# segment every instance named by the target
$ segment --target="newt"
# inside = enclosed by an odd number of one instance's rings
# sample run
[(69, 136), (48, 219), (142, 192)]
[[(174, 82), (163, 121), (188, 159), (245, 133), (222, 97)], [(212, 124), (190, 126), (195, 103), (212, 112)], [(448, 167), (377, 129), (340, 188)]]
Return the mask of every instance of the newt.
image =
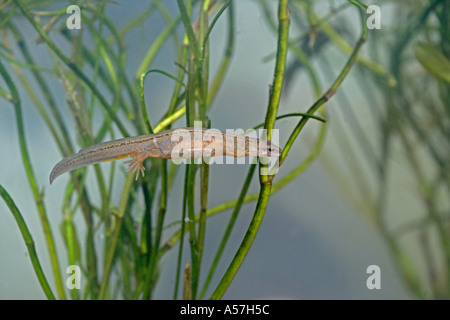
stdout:
[(136, 181), (140, 173), (144, 176), (144, 170), (143, 162), (146, 158), (183, 159), (222, 155), (222, 156), (243, 157), (251, 156), (266, 157), (280, 157), (282, 150), (278, 146), (268, 140), (226, 133), (214, 129), (182, 128), (164, 131), (157, 133), (119, 139), (100, 143), (81, 149), (78, 153), (68, 156), (56, 164), (50, 174), (50, 185), (60, 175), (78, 168), (107, 161), (117, 160), (129, 157), (127, 172), (136, 172)]

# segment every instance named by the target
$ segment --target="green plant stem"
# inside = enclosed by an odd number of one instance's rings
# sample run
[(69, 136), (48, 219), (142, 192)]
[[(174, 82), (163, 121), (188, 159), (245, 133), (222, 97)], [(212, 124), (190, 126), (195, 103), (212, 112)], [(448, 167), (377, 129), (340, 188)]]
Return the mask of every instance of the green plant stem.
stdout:
[[(80, 54), (87, 63), (93, 68), (98, 71), (98, 75), (111, 93), (114, 93), (114, 85), (110, 78), (107, 74), (102, 65), (98, 64), (98, 57), (93, 55), (84, 45), (80, 44)], [(138, 114), (138, 110), (137, 103), (134, 103), (136, 94), (126, 77), (122, 68), (119, 68), (119, 78), (123, 83), (125, 85), (126, 91), (132, 103), (134, 114), (131, 118), (134, 118)], [(66, 29), (61, 30), (61, 34), (71, 43), (77, 39)], [(124, 105), (126, 104), (125, 100), (121, 94), (119, 104)], [(141, 122), (137, 122), (138, 125)]]
[(218, 68), (214, 78), (212, 81), (208, 95), (207, 107), (210, 107), (222, 83), (226, 73), (229, 67), (232, 55), (233, 55), (235, 39), (235, 31), (234, 6), (232, 2), (227, 2), (224, 6), (228, 6), (228, 23), (227, 44), (226, 44), (224, 56), (219, 67)]
[(54, 43), (50, 39), (45, 32), (33, 18), (30, 12), (22, 5), (21, 1), (17, 0), (13, 0), (14, 2), (20, 9), (39, 34), (44, 40), (52, 51), (74, 72), (96, 97), (105, 111), (110, 117), (124, 136), (128, 137), (129, 135), (127, 131), (121, 122), (116, 114), (109, 105), (106, 100), (100, 92), (96, 87), (82, 71), (78, 68), (74, 62), (70, 61)]
[[(36, 82), (39, 86), (50, 108), (53, 119), (62, 135), (64, 143), (60, 147), (60, 149), (63, 154), (68, 155), (72, 154), (73, 150), (72, 146), (67, 129), (63, 122), (63, 119), (55, 101), (52, 95), (49, 87), (44, 77), (35, 69), (31, 69), (31, 71), (36, 80)], [(11, 29), (16, 38), (17, 44), (23, 54), (25, 59), (29, 64), (34, 65), (35, 62), (24, 40), (22, 35), (16, 27), (10, 24)], [(54, 140), (59, 141), (56, 136)]]
[(0, 73), (5, 81), (10, 91), (14, 108), (18, 133), (20, 149), (25, 170), (39, 215), (47, 245), (59, 297), (65, 300), (65, 294), (56, 250), (51, 228), (48, 219), (45, 206), (43, 201), (43, 197), (38, 187), (31, 163), (31, 159), (29, 155), (26, 143), (25, 133), (21, 107), (21, 103), (19, 95), (13, 82), (0, 59)]
[(353, 0), (349, 0), (347, 1), (365, 10), (369, 7), (368, 6), (359, 2), (360, 1)]
[[(327, 22), (319, 19), (318, 25), (336, 46), (340, 48), (344, 53), (349, 54), (353, 51), (352, 46), (347, 43)], [(357, 55), (357, 61), (375, 73), (386, 77), (391, 87), (398, 85), (396, 79), (391, 75), (387, 69), (378, 63), (362, 55)]]
[[(171, 24), (173, 20), (170, 13), (161, 0), (152, 0), (153, 3), (159, 11), (165, 20), (167, 25)], [(172, 32), (172, 37), (174, 45), (174, 49), (176, 52), (177, 57), (180, 57), (182, 54), (183, 48), (180, 48), (180, 40), (177, 32), (175, 31), (176, 32)], [(178, 16), (177, 19), (179, 18), (182, 19)]]
[(262, 222), (263, 217), (267, 206), (267, 199), (269, 198), (271, 189), (271, 185), (267, 184), (262, 187), (260, 191), (258, 201), (256, 206), (257, 210), (256, 210), (246, 233), (242, 242), (231, 263), (223, 277), (213, 293), (209, 299), (215, 300), (220, 299), (228, 288), (230, 284), (238, 270), (240, 266), (243, 262), (250, 248)]
[[(156, 6), (153, 2), (147, 9), (134, 18), (124, 26), (122, 28), (119, 32), (119, 37), (122, 38), (130, 31), (135, 27), (137, 27), (145, 21), (151, 14), (156, 8)], [(108, 42), (113, 42), (115, 37), (114, 35), (107, 39)]]
[(139, 91), (139, 98), (142, 118), (143, 118), (147, 128), (147, 133), (150, 134), (154, 133), (154, 131), (151, 125), (150, 119), (149, 119), (145, 102), (144, 87), (144, 82), (146, 75), (152, 71), (152, 70), (146, 72), (141, 74), (140, 78)]
[(290, 21), (289, 14), (289, 10), (287, 6), (288, 0), (280, 0), (279, 3), (278, 15), (279, 23), (278, 33), (277, 52), (273, 84), (270, 89), (270, 97), (269, 104), (266, 116), (264, 129), (267, 129), (267, 140), (271, 140), (271, 130), (273, 129), (277, 115), (281, 94), (286, 64), (286, 59), (288, 47), (288, 34)]
[(181, 17), (177, 17), (177, 18), (172, 20), (170, 24), (166, 26), (166, 27), (159, 35), (152, 44), (148, 51), (146, 55), (143, 59), (136, 73), (136, 78), (139, 78), (151, 64), (154, 59), (156, 55), (162, 47), (168, 37), (173, 32), (180, 21)]
[[(231, 4), (232, 0), (227, 0), (215, 16), (211, 22), (210, 26), (209, 26), (205, 36), (202, 42), (202, 47), (201, 47), (203, 51), (203, 56), (205, 56), (204, 50), (205, 51), (206, 49), (206, 44), (209, 38), (209, 35), (214, 27), (216, 23), (222, 14), (230, 4)], [(204, 4), (205, 11), (208, 10), (209, 5), (209, 1), (205, 1)], [(208, 16), (204, 17), (207, 18), (207, 17)]]
[(227, 226), (215, 256), (212, 264), (210, 268), (202, 290), (198, 299), (202, 299), (208, 287), (216, 269), (231, 234), (231, 232), (234, 226), (241, 208), (243, 204), (250, 185), (252, 179), (257, 166), (256, 164), (251, 164), (250, 168), (241, 191), (234, 207), (233, 212), (230, 218)]
[[(367, 28), (363, 22), (362, 24), (362, 33), (352, 53), (349, 58), (338, 77), (327, 91), (308, 109), (307, 114), (313, 114), (333, 96), (349, 72), (351, 68), (355, 62), (358, 56), (359, 51), (367, 38)], [(286, 158), (289, 151), (300, 132), (309, 120), (309, 117), (303, 117), (299, 122), (291, 134), (282, 152), (279, 162), (280, 166)], [(363, 17), (360, 18), (363, 20)]]
[[(197, 168), (197, 164), (188, 164), (188, 177), (187, 190), (184, 191), (187, 192), (187, 227), (189, 234), (189, 241), (191, 252), (191, 270), (197, 270), (198, 266), (197, 240), (197, 238), (195, 227), (195, 207), (194, 203), (195, 199), (195, 176)], [(191, 291), (196, 291), (192, 288), (196, 288), (198, 279), (195, 272), (191, 276)]]
[(159, 161), (158, 159), (152, 159), (149, 175), (142, 187), (145, 202), (144, 217), (141, 230), (140, 241), (140, 251), (142, 256), (139, 264), (140, 266), (140, 280), (144, 285), (146, 276), (149, 271), (148, 268), (153, 250), (153, 241), (154, 237), (152, 232), (153, 220), (152, 210), (156, 192), (158, 178), (160, 169), (157, 165)]
[(210, 3), (210, 0), (203, 0), (199, 19), (198, 38), (199, 38), (198, 45), (203, 45), (197, 49), (201, 52), (201, 59), (195, 62), (197, 81), (198, 87), (197, 85), (198, 95), (197, 93), (199, 119), (204, 121), (206, 116), (208, 98), (209, 66), (209, 42), (207, 37), (208, 33), (208, 11)]
[[(63, 224), (62, 226), (65, 237), (68, 255), (68, 259), (69, 265), (74, 265), (79, 264), (79, 245), (76, 237), (75, 228), (72, 219), (68, 214), (64, 218)], [(73, 300), (79, 300), (79, 293), (77, 288), (72, 288), (71, 292)]]
[(196, 36), (191, 23), (191, 18), (187, 8), (186, 7), (183, 0), (177, 0), (178, 5), (180, 12), (181, 18), (183, 22), (185, 29), (186, 34), (188, 39), (189, 39), (188, 44), (190, 48), (191, 52), (197, 60), (197, 61), (200, 60), (200, 55), (198, 43)]
[[(197, 253), (198, 261), (196, 270), (192, 271), (196, 273), (196, 279), (200, 279), (200, 275), (201, 263), (204, 249), (206, 228), (207, 216), (207, 201), (208, 195), (209, 173), (209, 164), (203, 163), (200, 170), (200, 204), (199, 223), (197, 241)], [(198, 284), (197, 285), (192, 292), (193, 298), (197, 298)]]
[(154, 127), (154, 132), (159, 132), (166, 128), (171, 124), (177, 120), (181, 117), (186, 113), (186, 106), (183, 106), (174, 112), (170, 115), (165, 118), (158, 124)]
[[(185, 191), (183, 194), (183, 204), (181, 222), (180, 236), (180, 240), (178, 253), (177, 260), (177, 265), (174, 290), (173, 299), (177, 299), (178, 295), (179, 282), (180, 278), (181, 271), (182, 265), (182, 256), (184, 245), (184, 234), (186, 230), (186, 226), (187, 204), (187, 192)], [(186, 166), (185, 172), (184, 187), (183, 189), (187, 191), (189, 180), (189, 166)], [(160, 251), (158, 259), (162, 256)]]
[(162, 234), (164, 227), (164, 223), (167, 205), (168, 190), (167, 189), (167, 160), (161, 159), (162, 164), (161, 169), (161, 192), (159, 209), (154, 244), (153, 244), (146, 276), (145, 281), (144, 295), (144, 299), (150, 299), (152, 291), (155, 285), (154, 281), (154, 277), (156, 273), (156, 269), (158, 254), (158, 249), (160, 245)]
[[(188, 126), (192, 126), (195, 119), (204, 120), (206, 115), (207, 106), (209, 62), (208, 36), (208, 11), (210, 4), (210, 0), (203, 0), (200, 9), (200, 14), (198, 22), (197, 39), (193, 28), (190, 21), (190, 12), (191, 5), (188, 1), (188, 8), (185, 7), (183, 1), (178, 1), (180, 12), (185, 28), (185, 43), (188, 43), (190, 53), (188, 61), (188, 81), (186, 98), (187, 122)], [(187, 193), (187, 212), (189, 220), (188, 225), (191, 252), (192, 268), (190, 268), (191, 276), (189, 277), (190, 283), (190, 297), (195, 298), (197, 292), (204, 241), (206, 222), (206, 207), (208, 176), (208, 170), (205, 164), (201, 167), (201, 198), (200, 203), (201, 220), (199, 227), (198, 235), (196, 235), (195, 226), (193, 220), (195, 216), (194, 201), (195, 174), (199, 166), (193, 164), (189, 164), (187, 172), (187, 191), (185, 188), (185, 193)], [(195, 104), (198, 100), (198, 111), (195, 110)], [(179, 274), (180, 267), (180, 263), (177, 271)]]
[[(271, 192), (273, 176), (260, 175), (260, 191), (258, 200), (252, 220), (243, 240), (230, 265), (210, 298), (213, 299), (220, 299), (228, 288), (246, 256), (254, 240), (262, 222), (269, 198)], [(277, 115), (278, 108), (280, 100), (287, 54), (289, 26), (290, 22), (289, 15), (289, 10), (287, 6), (289, 0), (280, 0), (278, 10), (279, 29), (278, 30), (277, 56), (274, 75), (274, 80), (271, 89), (269, 104), (266, 116), (265, 127), (267, 130), (267, 139), (270, 140), (271, 136), (271, 130), (273, 129)]]
[(175, 115), (170, 112), (166, 118), (162, 121), (160, 123), (157, 127), (158, 130), (154, 130), (151, 125), (148, 115), (147, 110), (147, 106), (145, 102), (144, 87), (144, 83), (146, 76), (150, 73), (159, 73), (164, 75), (177, 82), (177, 86), (180, 85), (185, 85), (182, 81), (166, 72), (158, 69), (152, 69), (140, 75), (139, 94), (139, 98), (141, 110), (141, 114), (147, 127), (147, 133), (152, 134), (150, 133), (158, 132), (162, 130), (163, 126), (168, 126), (172, 122), (179, 118), (184, 112), (183, 110), (179, 110)]
[(133, 184), (135, 177), (135, 173), (130, 173), (126, 178), (121, 197), (116, 218), (116, 223), (115, 227), (106, 257), (103, 276), (101, 284), (98, 298), (102, 300), (107, 297), (107, 290), (109, 279), (109, 277), (114, 258), (119, 237), (122, 225), (125, 212), (130, 194), (130, 190)]
[[(49, 129), (57, 144), (60, 149), (64, 149), (64, 145), (60, 140), (54, 125), (45, 109), (35, 93), (34, 92), (29, 82), (27, 77), (23, 74), (21, 69), (16, 65), (14, 63), (13, 68), (22, 85), (30, 97), (40, 114), (44, 121), (46, 125)], [(9, 54), (12, 58), (13, 55), (6, 33), (3, 33), (3, 40), (9, 52)], [(14, 32), (14, 28), (12, 26), (11, 29), (16, 36), (18, 34)], [(39, 74), (39, 73), (32, 69), (33, 74)], [(19, 47), (21, 47), (20, 45), (24, 41), (19, 41)]]
[[(194, 65), (195, 69), (197, 93), (196, 97), (198, 102), (198, 119), (202, 120), (202, 126), (205, 128), (210, 128), (211, 124), (209, 119), (206, 116), (208, 97), (209, 65), (209, 42), (208, 36), (209, 32), (208, 25), (208, 12), (210, 5), (210, 0), (202, 0), (198, 22), (198, 44), (202, 46), (197, 49), (201, 53), (200, 60), (194, 58)], [(192, 299), (196, 299), (197, 295), (202, 260), (206, 229), (206, 218), (208, 191), (209, 175), (209, 165), (203, 162), (200, 166), (200, 217), (198, 227), (198, 232), (194, 240), (196, 241), (191, 246), (191, 255), (196, 258), (192, 260), (191, 277), (191, 293)], [(193, 210), (188, 211), (190, 222), (193, 219)], [(195, 173), (192, 177), (192, 182), (195, 178)], [(188, 207), (193, 209), (193, 203)], [(193, 197), (188, 200), (191, 203)], [(191, 228), (194, 232), (196, 228)], [(191, 222), (190, 225), (195, 226)]]
[(30, 259), (37, 277), (44, 292), (48, 299), (55, 300), (55, 297), (51, 289), (40, 264), (35, 247), (34, 241), (23, 217), (13, 200), (9, 195), (2, 185), (0, 185), (0, 195), (3, 199), (13, 215), (16, 221), (21, 233), (27, 248)]

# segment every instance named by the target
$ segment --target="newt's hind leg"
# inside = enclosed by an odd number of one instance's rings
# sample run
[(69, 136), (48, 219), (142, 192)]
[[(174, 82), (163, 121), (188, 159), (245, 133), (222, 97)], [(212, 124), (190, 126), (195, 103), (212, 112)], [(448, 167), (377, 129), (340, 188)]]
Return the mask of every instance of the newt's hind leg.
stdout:
[(145, 152), (141, 152), (131, 156), (130, 155), (131, 159), (123, 163), (128, 164), (130, 166), (126, 169), (128, 173), (132, 172), (136, 172), (136, 175), (135, 180), (137, 180), (139, 176), (139, 173), (142, 173), (143, 178), (145, 169), (143, 165), (143, 161), (149, 156), (144, 153)]

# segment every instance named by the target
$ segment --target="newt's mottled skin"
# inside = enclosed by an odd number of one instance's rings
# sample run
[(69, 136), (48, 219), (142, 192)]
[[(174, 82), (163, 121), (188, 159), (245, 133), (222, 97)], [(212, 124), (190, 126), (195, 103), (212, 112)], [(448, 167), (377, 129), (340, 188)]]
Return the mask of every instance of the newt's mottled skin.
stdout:
[(225, 133), (215, 129), (184, 128), (169, 130), (154, 134), (150, 134), (104, 142), (84, 148), (77, 153), (65, 158), (55, 165), (50, 175), (50, 185), (60, 174), (88, 165), (130, 157), (133, 158), (125, 163), (129, 164), (128, 172), (136, 171), (136, 180), (141, 172), (144, 176), (143, 162), (147, 157), (173, 159), (199, 158), (203, 156), (213, 156), (218, 155), (238, 157), (254, 156), (267, 157), (277, 157), (281, 155), (281, 149), (269, 141), (261, 139)]

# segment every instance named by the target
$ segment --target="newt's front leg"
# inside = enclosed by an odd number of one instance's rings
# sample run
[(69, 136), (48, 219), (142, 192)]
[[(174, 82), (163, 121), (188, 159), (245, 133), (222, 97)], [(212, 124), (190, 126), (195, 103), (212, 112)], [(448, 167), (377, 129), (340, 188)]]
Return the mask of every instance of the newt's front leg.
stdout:
[(145, 150), (137, 153), (133, 155), (130, 155), (131, 159), (123, 163), (128, 164), (130, 165), (127, 169), (128, 173), (132, 172), (136, 172), (136, 175), (135, 180), (137, 180), (140, 172), (144, 178), (144, 174), (145, 168), (143, 165), (143, 161), (147, 158), (152, 157), (160, 158), (160, 153), (155, 150), (151, 149), (153, 150)]
[(128, 173), (132, 172), (136, 172), (136, 175), (135, 180), (137, 180), (139, 176), (139, 173), (142, 173), (143, 178), (144, 176), (144, 171), (145, 169), (143, 165), (143, 161), (147, 158), (143, 153), (144, 152), (141, 152), (134, 155), (130, 156), (132, 158), (128, 161), (124, 162), (125, 164), (129, 164), (127, 171)]

